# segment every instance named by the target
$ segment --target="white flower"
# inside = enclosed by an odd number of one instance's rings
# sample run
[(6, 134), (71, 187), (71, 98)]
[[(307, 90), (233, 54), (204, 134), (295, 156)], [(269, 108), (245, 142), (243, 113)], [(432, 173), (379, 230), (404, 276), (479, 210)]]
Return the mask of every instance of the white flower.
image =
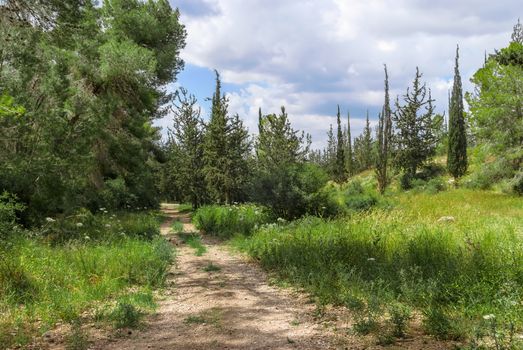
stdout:
[(55, 222), (56, 220), (50, 217), (46, 217), (46, 221), (52, 223), (50, 222)]
[(105, 211), (105, 208), (102, 207), (98, 209), (101, 211)]
[(76, 226), (80, 228), (81, 227), (83, 227), (83, 223), (76, 223)]
[(84, 239), (86, 240), (90, 240), (90, 237), (89, 236), (85, 236)]
[(371, 257), (366, 260), (368, 261), (375, 261), (376, 259), (372, 257)]
[(493, 314), (486, 314), (488, 315), (484, 315), (483, 318), (483, 319), (487, 320), (494, 319), (495, 317), (495, 315)]

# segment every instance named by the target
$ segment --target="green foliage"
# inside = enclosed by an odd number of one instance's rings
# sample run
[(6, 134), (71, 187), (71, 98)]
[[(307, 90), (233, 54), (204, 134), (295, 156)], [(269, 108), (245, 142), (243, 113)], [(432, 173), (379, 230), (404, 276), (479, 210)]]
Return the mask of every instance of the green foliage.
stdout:
[(513, 170), (518, 170), (523, 159), (521, 148), (523, 140), (523, 114), (522, 110), (523, 100), (523, 66), (520, 61), (523, 54), (523, 44), (514, 40), (508, 47), (490, 56), (483, 67), (476, 72), (471, 80), (475, 86), (475, 92), (465, 95), (470, 108), (470, 118), (473, 131), (479, 142), (487, 143), (492, 145), (492, 149), (497, 156), (505, 157), (511, 164)]
[(140, 321), (143, 315), (133, 304), (126, 302), (119, 301), (110, 316), (111, 319), (114, 323), (114, 328), (136, 328), (140, 325)]
[(195, 255), (197, 256), (201, 256), (206, 253), (207, 249), (202, 243), (201, 238), (198, 234), (188, 233), (179, 233), (178, 236), (182, 239), (183, 243), (187, 244), (188, 245), (195, 250)]
[(89, 346), (88, 337), (82, 329), (81, 325), (82, 326), (81, 322), (78, 318), (77, 320), (73, 321), (71, 325), (71, 329), (68, 335), (65, 340), (66, 342), (66, 350), (87, 350)]
[(511, 182), (511, 184), (513, 192), (521, 196), (523, 196), (523, 171), (518, 172)]
[(0, 195), (0, 240), (1, 240), (9, 236), (12, 232), (16, 230), (17, 216), (20, 212), (22, 212), (25, 208), (22, 204), (18, 202), (16, 197), (6, 192), (5, 192)]
[[(523, 250), (520, 233), (523, 204), (518, 198), (486, 192), (454, 190), (435, 194), (419, 193), (403, 194), (397, 198), (394, 209), (376, 210), (336, 220), (325, 221), (317, 218), (308, 217), (283, 225), (264, 226), (241, 243), (235, 242), (267, 268), (276, 272), (285, 280), (299, 285), (315, 295), (320, 303), (353, 305), (354, 295), (364, 295), (364, 299), (377, 298), (383, 303), (398, 301), (407, 308), (423, 311), (427, 331), (438, 336), (453, 339), (471, 336), (472, 325), (488, 311), (500, 316), (519, 312), (503, 305), (510, 305), (521, 311), (518, 303), (502, 302), (509, 294), (512, 301), (522, 299)], [(406, 325), (407, 313), (402, 310), (389, 310), (399, 327)], [(452, 214), (456, 221), (446, 223), (438, 219)], [(362, 317), (362, 327), (367, 328), (367, 317)], [(519, 313), (517, 324), (521, 327), (523, 322)]]
[(394, 136), (395, 152), (395, 165), (410, 177), (414, 177), (418, 168), (435, 154), (436, 140), (433, 131), (433, 120), (434, 108), (432, 104), (434, 101), (431, 97), (430, 90), (427, 89), (425, 84), (421, 84), (420, 80), (422, 75), (416, 67), (416, 73), (412, 88), (403, 97), (404, 105), (400, 105), (399, 100), (396, 101), (396, 110), (393, 114), (393, 120), (397, 131)]
[(208, 234), (215, 235), (224, 238), (228, 238), (236, 234), (249, 235), (258, 227), (270, 221), (270, 214), (266, 208), (250, 204), (241, 204), (243, 205), (221, 206), (214, 205), (210, 206), (204, 206), (198, 209), (193, 216), (193, 221), (197, 228)]
[(401, 338), (405, 337), (408, 323), (412, 316), (412, 311), (410, 307), (401, 303), (397, 302), (392, 304), (388, 307), (388, 311), (390, 315), (390, 323), (392, 324), (393, 328), (392, 334), (396, 337)]
[[(340, 113), (340, 109), (338, 104), (337, 121), (337, 139), (336, 156), (335, 177), (337, 182), (342, 183), (346, 180), (346, 170), (345, 161), (346, 159), (344, 147), (344, 141), (341, 123)], [(348, 153), (346, 157), (350, 157), (348, 173), (351, 174), (352, 172), (352, 150), (349, 155)], [(349, 126), (350, 129), (350, 123)]]
[[(5, 263), (0, 264), (0, 308), (7, 311), (0, 318), (0, 329), (9, 328), (15, 320), (21, 320), (26, 327), (19, 328), (20, 332), (26, 331), (33, 333), (41, 326), (43, 330), (60, 320), (74, 320), (82, 311), (91, 307), (94, 301), (103, 301), (133, 286), (159, 286), (163, 284), (172, 254), (170, 244), (161, 239), (145, 241), (134, 238), (127, 238), (115, 242), (76, 244), (52, 247), (44, 242), (26, 239), (18, 239), (10, 242), (8, 250), (2, 252)], [(16, 336), (8, 332), (5, 339), (0, 337), (4, 344), (10, 344)], [(40, 319), (39, 323), (32, 322)]]
[(378, 184), (378, 191), (382, 194), (384, 193), (388, 185), (389, 181), (387, 173), (389, 163), (390, 151), (392, 139), (392, 113), (390, 105), (389, 86), (387, 66), (384, 66), (385, 76), (385, 80), (384, 84), (385, 96), (384, 104), (379, 119), (377, 135), (377, 148), (376, 167), (375, 171)]
[(500, 157), (483, 165), (469, 176), (464, 179), (463, 184), (465, 187), (473, 189), (490, 189), (495, 184), (504, 179), (513, 177), (514, 172), (510, 163), (507, 159)]
[(215, 263), (210, 262), (210, 263), (206, 265), (203, 269), (203, 271), (208, 272), (217, 272), (221, 271), (221, 267), (217, 265), (213, 264)]
[(205, 180), (213, 202), (228, 204), (237, 201), (245, 200), (245, 188), (250, 178), (249, 161), (251, 149), (251, 143), (248, 132), (238, 115), (231, 118), (228, 114), (228, 100), (221, 92), (221, 79), (216, 70), (216, 85), (212, 100), (212, 108), (210, 120), (206, 127), (203, 152)]
[[(177, 102), (173, 111), (173, 129), (169, 131), (169, 140), (166, 146), (169, 159), (164, 168), (164, 177), (167, 179), (163, 185), (165, 193), (171, 194), (175, 199), (184, 202), (189, 201), (195, 209), (207, 201), (205, 177), (203, 171), (204, 167), (203, 156), (204, 125), (200, 115), (200, 109), (196, 107), (197, 101), (195, 97), (182, 88), (177, 93)], [(170, 193), (172, 189), (176, 189), (176, 193)]]
[(178, 12), (172, 10), (167, 1), (154, 1), (144, 2), (136, 0), (105, 2), (99, 7), (95, 1), (73, 2), (40, 2), (36, 5), (25, 0), (2, 2), (2, 13), (18, 13), (15, 17), (0, 21), (0, 44), (2, 51), (0, 70), (0, 137), (3, 141), (0, 146), (0, 188), (16, 195), (27, 208), (21, 217), (23, 224), (38, 224), (43, 217), (62, 213), (69, 214), (82, 207), (122, 208), (126, 205), (152, 207), (158, 203), (154, 180), (159, 154), (159, 131), (151, 125), (154, 119), (165, 113), (162, 107), (170, 98), (163, 87), (174, 80), (183, 63), (179, 57), (179, 51), (184, 47), (185, 31), (179, 20)]
[(467, 155), (467, 147), (466, 130), (465, 117), (463, 103), (463, 96), (461, 78), (459, 70), (459, 46), (456, 50), (456, 58), (454, 80), (449, 109), (449, 121), (448, 146), (447, 167), (451, 175), (455, 178), (459, 178), (465, 174), (468, 166)]

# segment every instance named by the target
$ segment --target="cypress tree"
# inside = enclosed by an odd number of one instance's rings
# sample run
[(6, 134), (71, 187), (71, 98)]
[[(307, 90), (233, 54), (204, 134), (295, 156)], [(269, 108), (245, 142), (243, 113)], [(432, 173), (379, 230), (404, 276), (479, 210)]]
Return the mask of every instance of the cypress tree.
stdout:
[(448, 148), (447, 167), (450, 174), (456, 179), (457, 179), (464, 175), (468, 167), (467, 154), (467, 147), (466, 130), (464, 116), (462, 85), (459, 69), (459, 47), (457, 47), (456, 52), (453, 87), (449, 107), (449, 135)]
[(337, 145), (336, 144), (333, 128), (332, 124), (330, 124), (329, 129), (327, 133), (328, 140), (327, 141), (327, 148), (325, 152), (325, 160), (327, 171), (331, 177), (331, 178), (335, 178), (336, 173), (335, 168), (335, 162), (336, 162), (335, 158)]
[(379, 116), (379, 121), (377, 133), (377, 139), (378, 137), (377, 145), (376, 174), (378, 185), (378, 189), (381, 194), (383, 194), (388, 184), (387, 171), (389, 152), (389, 144), (392, 133), (392, 122), (391, 118), (392, 112), (390, 106), (389, 87), (387, 66), (384, 64), (385, 76), (385, 99), (382, 111)]
[(346, 180), (345, 165), (344, 142), (343, 132), (342, 130), (340, 114), (340, 108), (338, 104), (337, 111), (337, 139), (336, 156), (336, 160), (335, 171), (336, 181), (340, 183), (344, 182)]
[(366, 125), (363, 131), (362, 140), (362, 151), (363, 155), (362, 166), (364, 170), (369, 169), (373, 161), (372, 140), (368, 110), (367, 109), (366, 120)]
[(350, 120), (350, 114), (348, 111), (347, 118), (347, 147), (346, 164), (347, 172), (349, 176), (352, 176), (354, 173), (353, 154), (352, 145), (351, 129)]

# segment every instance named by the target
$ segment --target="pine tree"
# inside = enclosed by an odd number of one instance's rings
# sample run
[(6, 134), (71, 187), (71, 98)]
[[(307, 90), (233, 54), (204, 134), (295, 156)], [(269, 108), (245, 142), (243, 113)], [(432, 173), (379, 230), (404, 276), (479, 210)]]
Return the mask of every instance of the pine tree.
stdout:
[(392, 112), (390, 106), (390, 104), (388, 74), (387, 68), (385, 64), (384, 68), (385, 72), (385, 100), (382, 111), (379, 116), (379, 122), (377, 132), (377, 147), (376, 170), (376, 174), (378, 185), (378, 189), (381, 194), (383, 194), (388, 184), (387, 170), (389, 154), (390, 153), (389, 146), (392, 134), (392, 118), (391, 120)]
[(177, 189), (177, 199), (184, 201), (189, 201), (192, 205), (194, 209), (205, 203), (206, 193), (205, 179), (203, 175), (203, 139), (204, 135), (203, 126), (203, 122), (200, 116), (201, 110), (197, 106), (197, 101), (194, 95), (188, 94), (187, 90), (181, 88), (176, 94), (176, 101), (172, 110), (173, 114), (173, 128), (169, 130), (169, 140), (168, 145), (170, 160), (168, 164), (167, 171), (172, 175), (174, 182), (165, 185)]
[(447, 167), (450, 174), (456, 179), (457, 179), (464, 175), (467, 169), (468, 164), (467, 159), (467, 148), (466, 129), (464, 117), (463, 96), (461, 78), (459, 70), (459, 47), (457, 47), (456, 52), (454, 75), (454, 80), (452, 92), (449, 109), (449, 133), (448, 148)]
[(344, 143), (344, 139), (342, 130), (339, 105), (338, 104), (337, 113), (337, 142), (336, 153), (335, 174), (335, 178), (338, 183), (342, 183), (346, 180), (345, 163)]
[(421, 165), (429, 158), (434, 155), (436, 147), (436, 139), (433, 132), (433, 117), (434, 111), (433, 100), (429, 89), (427, 89), (426, 84), (421, 84), (420, 80), (422, 75), (416, 67), (416, 74), (413, 83), (412, 89), (408, 89), (406, 93), (403, 97), (404, 105), (400, 105), (398, 98), (396, 101), (396, 110), (393, 114), (393, 119), (398, 132), (395, 136), (394, 140), (396, 148), (396, 156), (395, 158), (396, 166), (404, 171), (404, 187), (409, 187), (411, 179), (415, 177), (417, 168)]
[(351, 128), (350, 119), (350, 114), (348, 111), (347, 118), (347, 130), (346, 147), (347, 151), (346, 160), (346, 167), (348, 175), (350, 176), (354, 175), (353, 153), (352, 146)]

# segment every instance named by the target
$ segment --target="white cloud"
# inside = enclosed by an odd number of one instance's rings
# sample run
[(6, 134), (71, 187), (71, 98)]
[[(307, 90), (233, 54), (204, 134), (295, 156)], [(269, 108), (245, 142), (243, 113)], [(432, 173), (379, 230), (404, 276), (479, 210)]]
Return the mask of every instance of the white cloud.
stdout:
[(230, 94), (230, 110), (244, 116), (251, 131), (255, 130), (259, 106), (265, 112), (277, 112), (285, 104), (295, 126), (313, 134), (313, 139), (323, 140), (336, 108), (336, 104), (361, 112), (368, 107), (376, 112), (382, 102), (383, 62), (388, 64), (393, 95), (403, 93), (414, 77), (415, 67), (419, 66), (432, 92), (439, 110), (445, 109), (447, 104), (447, 90), (451, 85), (456, 43), (461, 45), (461, 70), (465, 89), (470, 89), (469, 78), (482, 63), (485, 52), (507, 45), (512, 27), (523, 10), (519, 0), (509, 0), (493, 2), (485, 0), (441, 0), (436, 2), (428, 0), (285, 0), (197, 0), (199, 12), (193, 3), (188, 12), (183, 10), (192, 0), (172, 1), (173, 5), (180, 5), (182, 20), (188, 30), (187, 47), (181, 54), (187, 63), (219, 70), (225, 82), (240, 84), (242, 88)]

